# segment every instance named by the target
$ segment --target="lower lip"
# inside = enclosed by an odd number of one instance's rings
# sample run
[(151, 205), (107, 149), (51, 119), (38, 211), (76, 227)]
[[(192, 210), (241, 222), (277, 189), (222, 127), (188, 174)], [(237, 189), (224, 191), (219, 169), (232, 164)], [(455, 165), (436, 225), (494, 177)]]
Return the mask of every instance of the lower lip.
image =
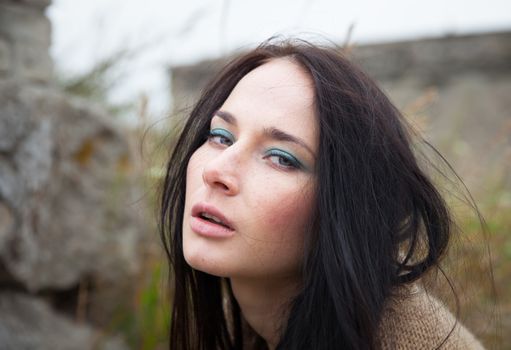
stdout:
[(233, 236), (234, 231), (221, 225), (213, 223), (207, 220), (205, 220), (199, 217), (191, 217), (190, 226), (193, 231), (198, 234), (202, 236), (210, 237), (215, 238), (224, 238)]

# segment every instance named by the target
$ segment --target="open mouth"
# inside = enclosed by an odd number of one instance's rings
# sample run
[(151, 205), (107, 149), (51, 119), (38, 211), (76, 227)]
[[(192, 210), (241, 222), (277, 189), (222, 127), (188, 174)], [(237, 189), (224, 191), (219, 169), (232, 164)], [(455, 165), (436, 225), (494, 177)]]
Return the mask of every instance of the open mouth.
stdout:
[(217, 217), (211, 214), (204, 212), (200, 212), (198, 216), (202, 219), (208, 221), (212, 223), (217, 224), (226, 228), (230, 230), (232, 230), (232, 228), (228, 225), (223, 222)]
[(192, 207), (191, 213), (192, 219), (190, 224), (193, 231), (203, 236), (217, 238), (222, 238), (231, 237), (237, 229), (221, 211), (213, 205), (203, 202), (199, 202)]

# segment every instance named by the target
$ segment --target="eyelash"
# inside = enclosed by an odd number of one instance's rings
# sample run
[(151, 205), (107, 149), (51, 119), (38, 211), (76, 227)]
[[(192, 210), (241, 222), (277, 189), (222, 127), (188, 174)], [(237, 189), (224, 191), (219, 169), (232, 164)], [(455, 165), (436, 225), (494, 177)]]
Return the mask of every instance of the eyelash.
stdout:
[[(264, 158), (268, 158), (277, 157), (279, 161), (275, 162), (272, 161), (273, 165), (274, 164), (285, 169), (302, 169), (303, 167), (301, 164), (295, 157), (288, 153), (284, 151), (277, 149), (271, 149), (269, 150), (268, 150)], [(284, 160), (287, 164), (282, 164), (280, 160)]]
[[(232, 145), (234, 142), (234, 136), (228, 131), (224, 129), (219, 128), (215, 128), (215, 129), (210, 130), (207, 137), (210, 142), (221, 145), (226, 145), (226, 144), (220, 141), (221, 140), (227, 140), (231, 143), (228, 146)], [(219, 138), (219, 140), (214, 139)]]
[[(278, 149), (268, 149), (264, 156), (264, 159), (269, 159), (275, 165), (283, 169), (290, 170), (298, 169), (302, 169), (303, 165), (292, 155), (285, 151)], [(220, 128), (216, 128), (209, 131), (207, 138), (209, 142), (220, 145), (225, 146), (231, 146), (235, 140), (233, 135), (229, 131)], [(276, 157), (277, 159), (275, 162), (270, 159), (273, 158)], [(229, 142), (223, 142), (227, 140)]]

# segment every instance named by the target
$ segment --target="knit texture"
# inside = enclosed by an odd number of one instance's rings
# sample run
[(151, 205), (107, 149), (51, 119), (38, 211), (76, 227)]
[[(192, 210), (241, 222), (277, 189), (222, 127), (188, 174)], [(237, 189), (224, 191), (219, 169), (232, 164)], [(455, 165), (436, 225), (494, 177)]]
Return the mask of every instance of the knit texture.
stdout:
[(387, 304), (379, 328), (380, 345), (382, 350), (421, 349), (427, 350), (436, 349), (455, 350), (453, 349), (474, 350), (485, 349), (482, 345), (453, 315), (442, 303), (421, 289), (416, 288), (401, 296), (392, 298)]

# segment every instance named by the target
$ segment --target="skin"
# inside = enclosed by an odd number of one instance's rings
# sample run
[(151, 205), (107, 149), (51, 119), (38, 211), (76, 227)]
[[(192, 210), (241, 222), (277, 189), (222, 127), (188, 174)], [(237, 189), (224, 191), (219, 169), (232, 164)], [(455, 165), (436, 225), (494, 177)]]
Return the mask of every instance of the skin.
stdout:
[[(300, 287), (306, 229), (312, 218), (314, 194), (314, 169), (318, 143), (318, 127), (314, 109), (313, 82), (301, 67), (290, 59), (278, 58), (266, 63), (247, 74), (237, 85), (211, 121), (211, 136), (193, 155), (188, 163), (186, 196), (183, 229), (183, 248), (186, 261), (194, 268), (213, 275), (230, 278), (234, 294), (247, 321), (267, 342), (271, 349), (278, 343), (280, 328), (287, 315), (286, 303), (292, 298)], [(227, 217), (234, 229), (230, 237), (207, 237), (196, 232), (190, 227), (192, 207), (199, 202), (213, 205)], [(300, 143), (285, 140), (268, 131), (277, 129), (298, 139)]]

